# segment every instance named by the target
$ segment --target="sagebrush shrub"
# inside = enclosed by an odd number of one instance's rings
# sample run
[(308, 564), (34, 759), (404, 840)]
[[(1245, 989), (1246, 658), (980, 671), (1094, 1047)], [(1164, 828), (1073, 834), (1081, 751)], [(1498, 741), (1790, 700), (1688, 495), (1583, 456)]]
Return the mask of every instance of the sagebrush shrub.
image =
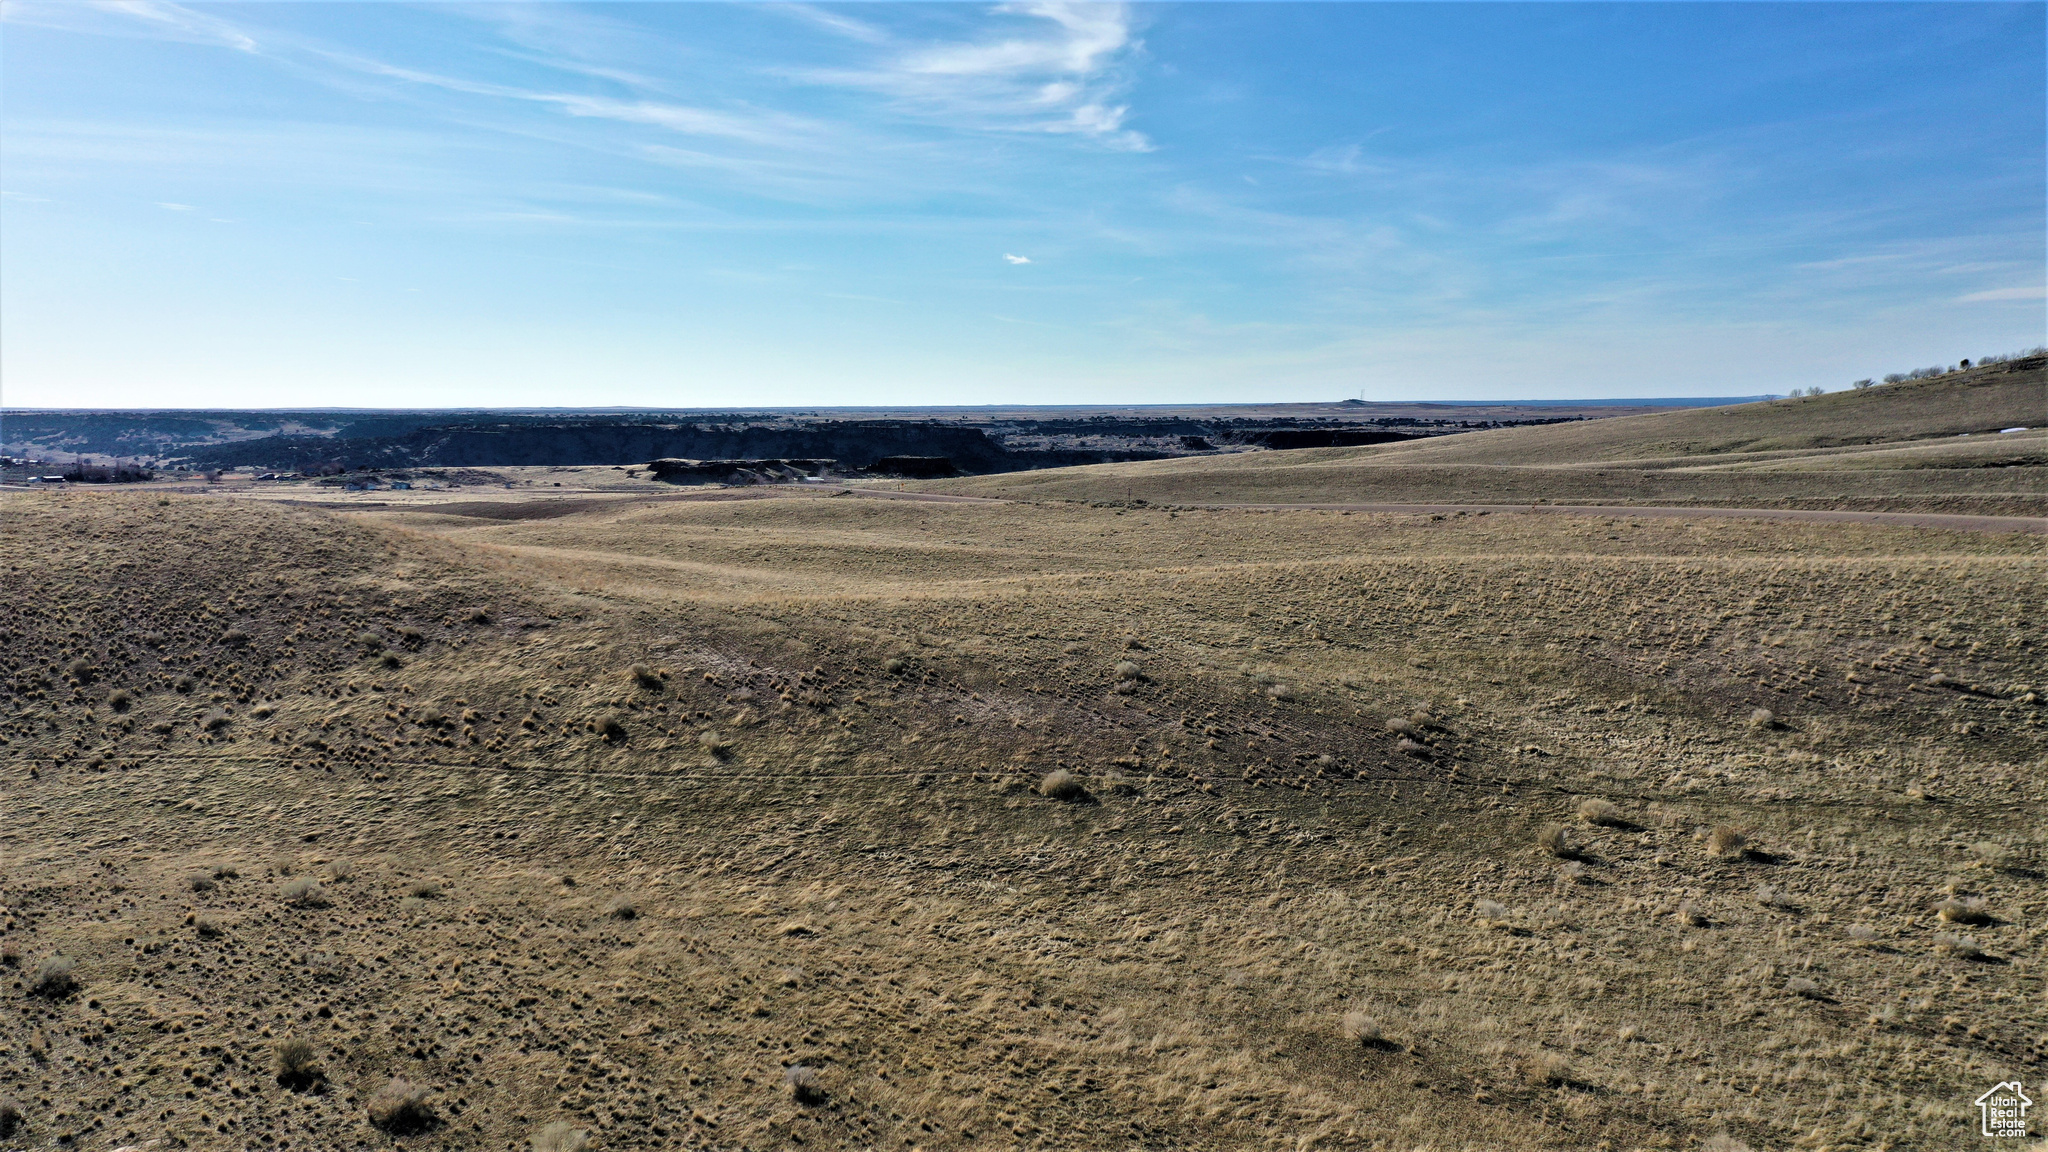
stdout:
[(370, 1097), (366, 1107), (371, 1124), (390, 1134), (399, 1135), (422, 1131), (434, 1125), (437, 1118), (427, 1100), (431, 1090), (400, 1078), (394, 1078)]
[(1977, 862), (1980, 866), (1996, 870), (2009, 866), (2013, 855), (2008, 847), (1996, 842), (1983, 841), (1970, 844), (1969, 850), (1977, 858)]
[(1041, 795), (1055, 800), (1068, 801), (1083, 799), (1088, 793), (1078, 776), (1066, 769), (1058, 769), (1046, 775), (1041, 781), (1038, 790)]
[(1946, 898), (1936, 905), (1936, 911), (1940, 920), (1946, 923), (1977, 925), (1990, 923), (1992, 919), (1982, 898)]
[(1741, 855), (1747, 850), (1748, 838), (1744, 833), (1728, 825), (1716, 825), (1710, 831), (1706, 842), (1709, 853), (1714, 856), (1723, 858)]
[(327, 896), (317, 883), (311, 877), (299, 877), (289, 881), (280, 888), (280, 896), (288, 903), (302, 907), (321, 907), (327, 904)]
[(32, 977), (29, 986), (32, 994), (49, 999), (61, 999), (69, 995), (80, 986), (76, 974), (76, 962), (70, 958), (58, 955), (44, 960), (38, 967)]
[(798, 1103), (811, 1104), (822, 1102), (826, 1095), (817, 1069), (802, 1065), (792, 1065), (785, 1069), (784, 1080), (793, 1097)]
[(1603, 799), (1586, 799), (1577, 806), (1577, 815), (1588, 824), (1599, 826), (1615, 826), (1624, 823), (1620, 809), (1612, 803)]
[(1340, 1022), (1340, 1033), (1348, 1039), (1363, 1044), (1371, 1044), (1382, 1040), (1384, 1035), (1382, 1026), (1375, 1018), (1362, 1011), (1353, 1011), (1346, 1014)]
[(536, 1132), (528, 1139), (532, 1152), (584, 1152), (588, 1147), (588, 1137), (586, 1132), (576, 1128), (567, 1121), (554, 1121)]
[(1939, 953), (1963, 959), (1981, 959), (1985, 954), (1978, 942), (1972, 937), (1957, 933), (1937, 933), (1932, 940), (1933, 948)]

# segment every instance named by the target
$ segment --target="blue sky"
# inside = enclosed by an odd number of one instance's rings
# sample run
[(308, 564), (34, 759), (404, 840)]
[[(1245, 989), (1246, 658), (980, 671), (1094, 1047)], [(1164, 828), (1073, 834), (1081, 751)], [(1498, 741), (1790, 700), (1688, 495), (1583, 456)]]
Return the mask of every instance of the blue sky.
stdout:
[(2048, 338), (2048, 33), (2043, 4), (668, 4), (8, 3), (0, 33), (0, 403), (30, 405), (264, 406), (976, 404), (1747, 395), (1852, 379), (2034, 345)]

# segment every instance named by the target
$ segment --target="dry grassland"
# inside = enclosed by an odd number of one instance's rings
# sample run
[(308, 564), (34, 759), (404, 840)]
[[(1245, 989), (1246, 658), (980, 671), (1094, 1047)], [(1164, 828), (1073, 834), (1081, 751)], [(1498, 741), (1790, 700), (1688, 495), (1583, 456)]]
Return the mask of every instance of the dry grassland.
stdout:
[(550, 507), (524, 519), (401, 508), (343, 513), (199, 497), (91, 492), (0, 496), (6, 572), (0, 843), (0, 1148), (792, 1148), (1949, 1149), (1969, 1144), (1978, 1092), (2042, 1065), (2044, 712), (2039, 538), (1741, 521), (1127, 509), (1070, 504), (940, 504), (814, 494)]
[[(1192, 458), (978, 477), (919, 486), (933, 491), (1032, 499), (1135, 500), (1179, 504), (1375, 502), (1441, 503), (1452, 492), (1463, 502), (1729, 506), (1912, 511), (1994, 515), (2048, 515), (2048, 438), (2040, 433), (2048, 408), (2048, 369), (2013, 372), (1998, 364), (1908, 383), (1770, 402), (1477, 432), (1390, 445)], [(2032, 428), (2032, 434), (1999, 435), (2014, 425)]]

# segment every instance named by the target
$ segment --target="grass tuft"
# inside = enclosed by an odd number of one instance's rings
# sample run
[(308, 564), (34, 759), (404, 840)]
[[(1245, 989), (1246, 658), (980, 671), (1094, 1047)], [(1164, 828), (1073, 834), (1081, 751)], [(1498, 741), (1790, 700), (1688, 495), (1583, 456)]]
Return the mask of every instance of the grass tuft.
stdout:
[(277, 1079), (280, 1084), (294, 1091), (304, 1090), (320, 1079), (323, 1075), (316, 1046), (306, 1039), (294, 1037), (280, 1041), (276, 1048)]
[(1570, 1059), (1561, 1052), (1543, 1051), (1531, 1055), (1523, 1064), (1524, 1075), (1530, 1084), (1541, 1086), (1556, 1086), (1570, 1084), (1574, 1078), (1574, 1069)]

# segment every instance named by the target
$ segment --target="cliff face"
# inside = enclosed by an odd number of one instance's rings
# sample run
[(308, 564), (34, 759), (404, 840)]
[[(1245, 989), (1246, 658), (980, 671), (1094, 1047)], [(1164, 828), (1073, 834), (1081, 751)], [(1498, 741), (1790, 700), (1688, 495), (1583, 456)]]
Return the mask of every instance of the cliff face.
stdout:
[(464, 467), (609, 464), (664, 459), (832, 459), (849, 469), (865, 468), (886, 457), (946, 457), (963, 473), (994, 472), (1021, 466), (980, 429), (918, 422), (850, 421), (781, 428), (606, 423), (468, 425), (422, 428), (399, 436), (352, 438), (268, 438), (208, 450), (205, 463), (300, 469), (372, 467)]

